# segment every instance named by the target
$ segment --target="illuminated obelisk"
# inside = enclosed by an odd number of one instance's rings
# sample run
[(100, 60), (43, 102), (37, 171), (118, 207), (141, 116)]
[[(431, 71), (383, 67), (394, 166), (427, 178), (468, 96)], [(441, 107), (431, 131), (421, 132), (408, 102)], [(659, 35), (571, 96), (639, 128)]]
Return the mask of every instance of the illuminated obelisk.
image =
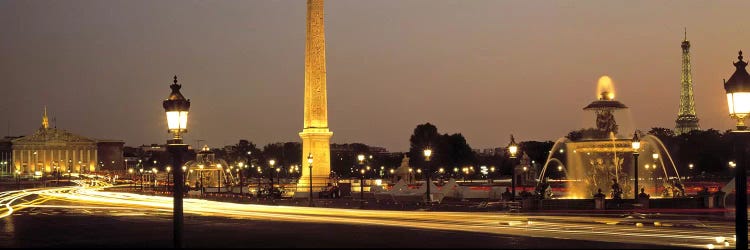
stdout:
[(299, 180), (295, 197), (309, 197), (310, 170), (307, 158), (310, 153), (313, 157), (312, 172), (313, 197), (317, 197), (317, 192), (329, 183), (330, 165), (330, 139), (333, 133), (328, 129), (327, 108), (325, 43), (324, 26), (324, 11), (323, 0), (307, 0), (307, 6), (305, 60), (304, 120), (303, 130), (299, 134), (302, 140), (302, 174)]

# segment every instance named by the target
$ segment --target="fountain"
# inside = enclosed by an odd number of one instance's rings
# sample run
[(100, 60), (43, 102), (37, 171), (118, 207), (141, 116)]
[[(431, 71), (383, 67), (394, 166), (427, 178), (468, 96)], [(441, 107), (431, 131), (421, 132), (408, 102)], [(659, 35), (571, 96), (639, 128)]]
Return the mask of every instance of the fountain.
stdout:
[[(614, 99), (614, 89), (611, 79), (605, 75), (599, 79), (597, 91), (598, 99), (586, 106), (583, 110), (595, 112), (596, 118), (596, 128), (590, 128), (572, 132), (567, 136), (556, 140), (544, 165), (538, 179), (540, 183), (556, 181), (565, 183), (565, 194), (563, 198), (582, 199), (591, 198), (600, 189), (611, 198), (612, 184), (616, 181), (623, 191), (622, 198), (632, 198), (638, 194), (633, 194), (633, 153), (630, 136), (624, 137), (618, 133), (619, 127), (616, 122), (614, 115), (615, 111), (629, 108), (622, 103)], [(681, 183), (677, 170), (671, 157), (661, 141), (656, 136), (640, 134), (641, 140), (640, 154), (644, 157), (638, 163), (643, 170), (639, 171), (639, 186), (643, 187), (651, 197), (661, 197), (663, 191), (669, 189), (676, 183)], [(549, 166), (556, 164), (560, 172), (554, 175), (564, 177), (557, 180), (550, 180), (551, 171), (547, 171)]]

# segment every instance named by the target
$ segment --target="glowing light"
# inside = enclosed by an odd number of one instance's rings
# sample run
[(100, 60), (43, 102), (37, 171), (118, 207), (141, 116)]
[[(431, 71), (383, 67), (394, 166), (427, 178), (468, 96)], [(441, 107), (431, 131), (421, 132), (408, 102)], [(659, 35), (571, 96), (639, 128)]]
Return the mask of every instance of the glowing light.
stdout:
[(726, 240), (725, 237), (721, 236), (719, 236), (715, 237), (716, 244), (717, 243), (722, 243)]
[(604, 75), (599, 78), (598, 81), (597, 87), (596, 98), (606, 100), (613, 100), (615, 97), (615, 91), (612, 79), (608, 76)]

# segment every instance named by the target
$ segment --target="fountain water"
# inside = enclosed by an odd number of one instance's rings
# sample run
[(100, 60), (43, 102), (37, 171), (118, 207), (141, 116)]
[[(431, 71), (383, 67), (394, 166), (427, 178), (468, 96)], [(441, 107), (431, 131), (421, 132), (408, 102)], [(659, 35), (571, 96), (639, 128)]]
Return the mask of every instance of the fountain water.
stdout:
[[(627, 109), (625, 105), (614, 99), (614, 90), (611, 79), (606, 76), (599, 78), (598, 94), (599, 98), (583, 109), (593, 111), (596, 115), (596, 128), (584, 129), (565, 137), (556, 140), (545, 163), (539, 176), (539, 182), (547, 182), (550, 174), (547, 170), (550, 164), (556, 163), (564, 169), (560, 174), (565, 176), (566, 186), (566, 193), (565, 198), (592, 198), (599, 188), (605, 193), (610, 193), (615, 180), (623, 191), (622, 198), (632, 198), (638, 194), (633, 194), (633, 150), (631, 146), (631, 139), (619, 136), (618, 127), (613, 115), (616, 110)], [(662, 196), (662, 191), (680, 181), (679, 175), (672, 159), (664, 145), (657, 137), (650, 135), (642, 135), (640, 154), (649, 157), (657, 153), (657, 158), (640, 160), (640, 167), (647, 171), (639, 171), (639, 184), (653, 197)]]

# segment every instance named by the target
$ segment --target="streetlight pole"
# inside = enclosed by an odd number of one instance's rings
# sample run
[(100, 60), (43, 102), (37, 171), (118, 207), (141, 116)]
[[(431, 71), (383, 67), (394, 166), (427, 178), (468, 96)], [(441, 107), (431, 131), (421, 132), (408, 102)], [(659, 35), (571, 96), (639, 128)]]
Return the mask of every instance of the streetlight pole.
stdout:
[(518, 149), (518, 145), (516, 143), (512, 134), (511, 133), (510, 142), (508, 148), (510, 154), (512, 173), (511, 184), (512, 196), (511, 200), (515, 200), (516, 193), (515, 188), (515, 181), (516, 177), (515, 168), (515, 160), (517, 156)]
[(140, 169), (139, 170), (140, 189), (142, 189), (139, 191), (143, 192), (144, 191), (143, 180), (143, 168), (142, 168)]
[(363, 154), (359, 154), (357, 157), (360, 168), (361, 177), (360, 180), (360, 208), (364, 208), (364, 177), (365, 171), (363, 167), (365, 157)]
[(222, 183), (221, 177), (223, 170), (222, 171), (222, 166), (221, 164), (217, 164), (218, 174), (217, 176), (218, 180), (217, 179), (218, 187), (217, 192), (220, 193), (221, 193), (221, 181)]
[(274, 159), (270, 159), (272, 160), (269, 160), (269, 163), (271, 171), (269, 172), (270, 180), (271, 180), (270, 187), (269, 195), (273, 198), (274, 192), (274, 178), (273, 180), (275, 160)]
[(426, 189), (425, 198), (426, 202), (430, 203), (431, 201), (431, 197), (430, 186), (431, 182), (430, 177), (431, 170), (430, 169), (430, 159), (432, 152), (431, 148), (427, 148), (423, 150), (423, 153), (425, 157), (425, 162), (426, 168), (425, 179)]
[(241, 162), (237, 165), (239, 165), (239, 170), (238, 170), (240, 186), (240, 197), (242, 196), (243, 192), (243, 174), (244, 164), (245, 163)]
[(639, 190), (638, 181), (638, 177), (639, 179), (638, 172), (638, 161), (640, 145), (640, 139), (639, 139), (637, 131), (634, 134), (631, 144), (633, 150), (634, 162), (634, 200), (637, 201), (638, 197), (638, 188)]
[(653, 168), (652, 173), (653, 182), (654, 188), (654, 194), (658, 194), (657, 190), (658, 190), (656, 174), (655, 173), (657, 169), (658, 163), (659, 154), (658, 153), (654, 153), (653, 152), (652, 157), (654, 161), (652, 168)]
[(747, 162), (745, 158), (746, 148), (745, 141), (748, 140), (748, 128), (743, 121), (750, 113), (750, 81), (746, 67), (748, 63), (743, 61), (742, 51), (739, 51), (738, 61), (734, 63), (736, 70), (730, 78), (724, 82), (724, 87), (727, 94), (729, 112), (729, 116), (737, 120), (736, 129), (731, 131), (735, 141), (735, 154), (738, 159), (738, 163), (735, 169), (735, 195), (736, 199), (735, 204), (735, 225), (736, 249), (747, 249), (748, 240), (747, 207), (747, 183), (746, 169)]
[(307, 158), (307, 159), (309, 166), (309, 206), (314, 206), (313, 201), (313, 194), (312, 190), (313, 180), (312, 176), (313, 174), (312, 170), (313, 164), (313, 156), (310, 152)]
[(162, 102), (165, 110), (168, 124), (168, 132), (173, 133), (173, 138), (167, 141), (167, 148), (173, 159), (172, 165), (176, 166), (173, 178), (175, 183), (179, 183), (181, 185), (174, 185), (173, 204), (173, 243), (175, 248), (182, 248), (183, 230), (183, 224), (184, 220), (183, 213), (183, 191), (184, 183), (182, 169), (178, 166), (182, 166), (182, 159), (183, 155), (188, 149), (188, 145), (183, 143), (181, 134), (187, 132), (187, 121), (190, 103), (180, 92), (181, 85), (177, 84), (177, 76), (174, 76), (173, 84), (170, 87), (172, 91), (168, 98)]

